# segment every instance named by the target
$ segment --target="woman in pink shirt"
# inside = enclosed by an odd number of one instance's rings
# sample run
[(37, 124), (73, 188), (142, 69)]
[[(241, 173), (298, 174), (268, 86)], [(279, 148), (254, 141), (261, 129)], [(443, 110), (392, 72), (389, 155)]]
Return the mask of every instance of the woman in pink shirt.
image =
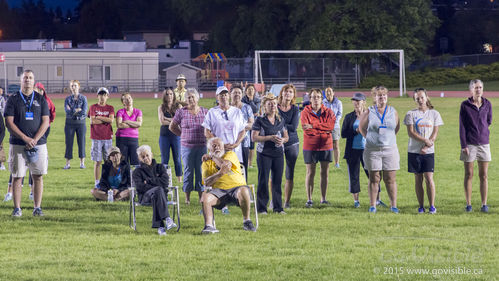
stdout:
[(116, 112), (116, 122), (117, 126), (116, 137), (116, 145), (120, 150), (125, 161), (132, 165), (138, 165), (139, 163), (136, 151), (138, 147), (138, 129), (142, 124), (142, 111), (133, 107), (133, 99), (130, 93), (125, 93), (120, 97), (124, 107)]

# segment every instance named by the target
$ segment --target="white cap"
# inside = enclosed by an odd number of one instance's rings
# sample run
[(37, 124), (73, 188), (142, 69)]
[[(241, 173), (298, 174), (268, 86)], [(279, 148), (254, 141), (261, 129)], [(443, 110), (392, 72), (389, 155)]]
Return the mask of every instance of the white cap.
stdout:
[(217, 96), (223, 92), (225, 91), (228, 92), (230, 91), (226, 88), (228, 87), (222, 86), (221, 86), (217, 88), (216, 93)]

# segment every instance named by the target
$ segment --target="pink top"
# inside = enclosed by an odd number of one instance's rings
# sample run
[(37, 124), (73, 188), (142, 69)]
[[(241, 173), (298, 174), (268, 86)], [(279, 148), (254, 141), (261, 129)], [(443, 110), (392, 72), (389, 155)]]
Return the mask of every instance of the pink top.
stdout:
[[(117, 118), (121, 117), (123, 121), (129, 120), (133, 121), (137, 121), (137, 118), (142, 116), (142, 111), (136, 108), (133, 108), (133, 112), (131, 116), (130, 117), (127, 113), (126, 108), (121, 108), (116, 114), (116, 118)], [(116, 136), (119, 137), (123, 137), (138, 138), (138, 128), (118, 128), (116, 132)]]

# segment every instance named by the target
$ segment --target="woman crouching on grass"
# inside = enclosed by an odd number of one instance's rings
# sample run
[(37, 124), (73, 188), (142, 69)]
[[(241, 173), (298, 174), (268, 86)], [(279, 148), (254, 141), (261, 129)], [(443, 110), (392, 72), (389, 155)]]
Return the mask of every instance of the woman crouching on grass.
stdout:
[(107, 194), (108, 190), (113, 190), (113, 199), (117, 201), (128, 199), (131, 180), (130, 175), (130, 167), (128, 163), (122, 159), (122, 155), (118, 147), (111, 147), (107, 153), (108, 156), (102, 167), (102, 173), (98, 188), (97, 187), (91, 190), (92, 195), (98, 200), (107, 200), (108, 196)]
[(439, 127), (444, 124), (438, 111), (434, 110), (432, 105), (427, 95), (426, 90), (422, 88), (419, 88), (414, 91), (414, 99), (419, 107), (410, 111), (405, 115), (404, 123), (407, 127), (407, 131), (409, 136), (408, 147), (408, 172), (415, 174), (415, 190), (419, 206), (418, 213), (425, 213), (424, 200), (423, 177), (426, 183), (427, 194), (429, 203), (429, 214), (436, 214), (435, 202), (435, 186), (433, 178), (434, 168), (434, 143), (438, 133)]

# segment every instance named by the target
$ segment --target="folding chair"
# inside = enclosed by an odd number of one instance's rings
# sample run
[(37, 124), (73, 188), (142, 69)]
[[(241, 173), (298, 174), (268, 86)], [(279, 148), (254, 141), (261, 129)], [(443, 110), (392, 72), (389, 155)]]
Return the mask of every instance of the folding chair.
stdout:
[[(178, 186), (172, 186), (171, 171), (171, 167), (167, 167), (167, 172), (170, 176), (169, 187), (166, 189), (168, 190), (167, 195), (167, 205), (172, 207), (172, 211), (170, 213), (174, 222), (176, 217), (177, 221), (176, 220), (177, 227), (177, 233), (180, 229), (180, 222), (179, 199)], [(136, 206), (140, 206), (142, 205), (138, 202), (138, 198), (134, 182), (132, 176), (132, 167), (130, 170), (131, 183), (129, 189), (130, 202), (129, 205), (129, 227), (136, 231), (137, 231), (136, 216)]]
[[(255, 216), (255, 229), (258, 229), (259, 224), (258, 215), (257, 205), (256, 196), (255, 187), (252, 183), (251, 185), (247, 185), (250, 190), (250, 210), (251, 208), (251, 204), (252, 202), (254, 206)], [(213, 225), (216, 229), (215, 214), (213, 209), (212, 207), (213, 221)], [(245, 173), (246, 175), (245, 169), (243, 165), (241, 165), (242, 176), (245, 178)], [(210, 187), (206, 187), (207, 190), (213, 189)], [(250, 219), (251, 217), (251, 209), (250, 211)]]

